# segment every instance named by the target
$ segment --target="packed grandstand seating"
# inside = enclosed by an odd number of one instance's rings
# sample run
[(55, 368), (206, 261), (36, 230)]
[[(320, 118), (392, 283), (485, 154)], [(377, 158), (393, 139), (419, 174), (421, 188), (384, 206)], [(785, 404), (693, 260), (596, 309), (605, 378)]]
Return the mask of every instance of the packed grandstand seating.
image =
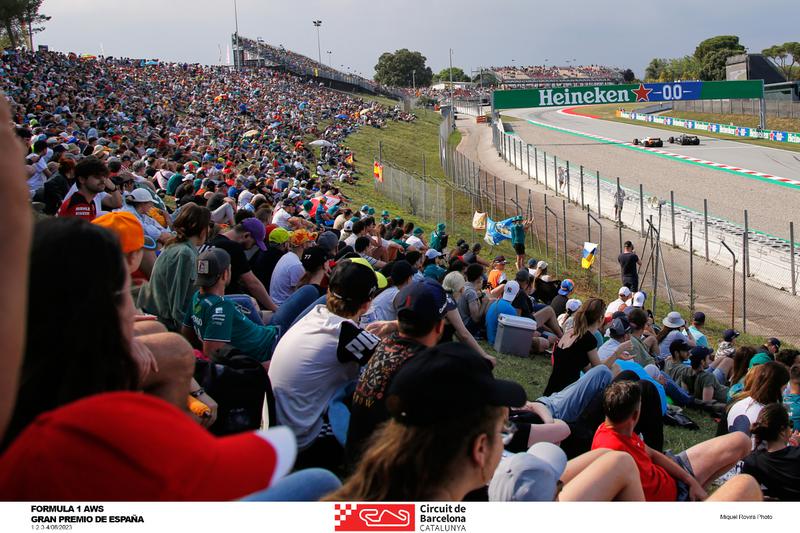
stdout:
[(596, 65), (545, 66), (512, 66), (492, 67), (500, 80), (536, 81), (541, 80), (582, 80), (615, 81), (623, 79), (620, 69)]

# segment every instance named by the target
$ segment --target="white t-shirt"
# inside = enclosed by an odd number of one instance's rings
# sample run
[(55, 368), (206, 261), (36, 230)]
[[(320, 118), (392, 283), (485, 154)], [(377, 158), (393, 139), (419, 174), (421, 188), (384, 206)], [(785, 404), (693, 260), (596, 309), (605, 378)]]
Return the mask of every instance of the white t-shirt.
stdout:
[(606, 309), (605, 316), (611, 316), (615, 313), (620, 310), (623, 305), (627, 305), (627, 302), (619, 298), (610, 303)]
[(614, 351), (618, 348), (621, 343), (614, 339), (608, 339), (603, 345), (598, 348), (598, 356), (601, 361), (604, 361), (613, 355)]
[(282, 208), (275, 212), (272, 219), (272, 223), (277, 225), (285, 229), (289, 229), (289, 220), (292, 216)]
[(373, 299), (367, 312), (361, 317), (360, 322), (362, 327), (370, 323), (377, 321), (389, 321), (397, 319), (397, 314), (393, 304), (394, 299), (400, 290), (393, 286), (386, 289)]
[(728, 427), (732, 426), (735, 419), (739, 416), (746, 416), (749, 420), (751, 424), (755, 423), (764, 405), (749, 397), (738, 401), (731, 407), (728, 413), (727, 418)]
[(238, 201), (238, 207), (241, 208), (246, 205), (249, 204), (255, 195), (255, 194), (248, 190), (244, 190), (239, 194)]
[(410, 235), (405, 241), (408, 245), (416, 247), (418, 249), (424, 248), (425, 246), (424, 242), (421, 239), (414, 235)]
[(356, 240), (359, 236), (355, 234), (350, 234), (344, 241), (346, 245), (352, 246), (353, 247), (355, 246), (355, 242)]
[(360, 329), (354, 322), (333, 314), (323, 305), (318, 305), (288, 330), (276, 347), (270, 364), (269, 375), (275, 397), (278, 422), (291, 428), (296, 435), (298, 448), (302, 450), (310, 446), (320, 433), (328, 404), (338, 389), (358, 376), (359, 366), (366, 363), (379, 342), (378, 338)]
[(283, 255), (278, 261), (273, 272), (270, 285), (269, 294), (276, 305), (280, 305), (290, 297), (294, 293), (296, 285), (305, 273), (305, 270), (299, 258), (295, 253), (290, 252)]

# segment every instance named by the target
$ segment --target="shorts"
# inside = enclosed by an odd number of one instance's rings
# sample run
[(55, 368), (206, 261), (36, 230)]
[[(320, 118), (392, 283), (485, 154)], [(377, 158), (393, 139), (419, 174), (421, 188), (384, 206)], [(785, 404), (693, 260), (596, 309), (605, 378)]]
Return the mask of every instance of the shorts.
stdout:
[[(681, 452), (676, 455), (669, 451), (665, 451), (664, 454), (675, 462), (685, 471), (694, 478), (695, 476), (691, 464), (685, 451)], [(683, 482), (679, 480), (676, 480), (677, 492), (676, 501), (689, 501), (689, 487)]]
[(525, 254), (525, 244), (523, 243), (519, 243), (517, 244), (513, 244), (513, 247), (517, 256), (518, 255), (524, 256)]

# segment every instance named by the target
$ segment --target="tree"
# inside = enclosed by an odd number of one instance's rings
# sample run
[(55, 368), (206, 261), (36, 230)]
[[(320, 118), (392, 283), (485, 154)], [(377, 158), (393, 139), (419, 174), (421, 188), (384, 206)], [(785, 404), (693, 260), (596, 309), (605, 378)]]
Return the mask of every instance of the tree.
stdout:
[(376, 72), (374, 80), (387, 86), (405, 87), (430, 85), (433, 74), (431, 69), (425, 65), (427, 58), (417, 51), (410, 51), (406, 48), (395, 51), (394, 53), (386, 52), (379, 57), (378, 62), (374, 67)]
[(44, 0), (3, 0), (0, 4), (0, 40), (7, 40), (11, 47), (15, 48), (25, 43), (35, 33), (43, 31), (42, 24), (51, 18), (38, 12)]
[(739, 37), (732, 35), (722, 35), (706, 39), (698, 44), (694, 53), (695, 58), (702, 64), (708, 55), (719, 51), (726, 50), (732, 55), (743, 53), (746, 51), (745, 47), (739, 43)]
[(497, 86), (499, 83), (499, 81), (495, 74), (491, 71), (483, 69), (481, 73), (475, 75), (472, 79), (473, 82), (477, 84), (481, 84), (484, 86)]
[(729, 57), (742, 53), (738, 50), (726, 49), (717, 49), (705, 55), (699, 71), (699, 79), (705, 81), (718, 81), (726, 79), (726, 62)]
[(451, 69), (452, 71), (452, 82), (467, 82), (471, 81), (469, 76), (464, 73), (463, 69), (457, 67), (453, 67), (449, 68), (442, 69), (439, 73), (434, 76), (434, 79), (437, 79), (441, 82), (449, 82), (451, 78), (450, 79)]
[(633, 82), (635, 79), (635, 75), (633, 71), (629, 68), (624, 70), (623, 69), (622, 76), (624, 81), (628, 83)]
[[(800, 42), (787, 42), (781, 45), (775, 45), (763, 50), (762, 54), (773, 62), (782, 73), (787, 80), (793, 79), (793, 72), (794, 66), (800, 59)], [(787, 64), (790, 57), (792, 62)]]
[(658, 80), (661, 76), (668, 62), (668, 59), (654, 58), (648, 65), (645, 70), (645, 80), (653, 81)]

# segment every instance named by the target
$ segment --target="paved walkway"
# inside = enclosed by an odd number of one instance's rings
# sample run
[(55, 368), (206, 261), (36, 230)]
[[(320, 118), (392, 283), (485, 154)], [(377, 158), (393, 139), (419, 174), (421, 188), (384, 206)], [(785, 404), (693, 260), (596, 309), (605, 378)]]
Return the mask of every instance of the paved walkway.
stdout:
[[(561, 214), (562, 199), (534, 182), (502, 160), (492, 144), (492, 129), (485, 124), (477, 124), (474, 118), (462, 113), (456, 124), (463, 136), (457, 150), (481, 166), (483, 170), (523, 190), (533, 190), (534, 211), (540, 218), (543, 211), (543, 195), (548, 195), (548, 204)], [(757, 334), (775, 336), (800, 346), (800, 324), (797, 319), (800, 314), (800, 296), (794, 297), (788, 293), (749, 279), (747, 283), (747, 332)], [(722, 322), (731, 321), (731, 271), (696, 256), (694, 262), (695, 308)], [(689, 288), (689, 253), (662, 243), (661, 250), (675, 301), (679, 304), (687, 305)], [(577, 259), (587, 237), (587, 212), (570, 203), (566, 210), (568, 233), (568, 254)], [(603, 219), (604, 241), (607, 257), (602, 258), (603, 276), (619, 277), (619, 269), (616, 263), (619, 235), (611, 220)], [(736, 291), (735, 328), (742, 330), (742, 276), (739, 272), (736, 277)], [(638, 243), (637, 249), (643, 257), (643, 263), (647, 261), (646, 253), (641, 249), (644, 243), (639, 233), (622, 228), (622, 239)], [(667, 297), (661, 279), (659, 286), (659, 301)], [(641, 280), (645, 287), (652, 286), (649, 280)], [(543, 236), (541, 223), (538, 231)]]

